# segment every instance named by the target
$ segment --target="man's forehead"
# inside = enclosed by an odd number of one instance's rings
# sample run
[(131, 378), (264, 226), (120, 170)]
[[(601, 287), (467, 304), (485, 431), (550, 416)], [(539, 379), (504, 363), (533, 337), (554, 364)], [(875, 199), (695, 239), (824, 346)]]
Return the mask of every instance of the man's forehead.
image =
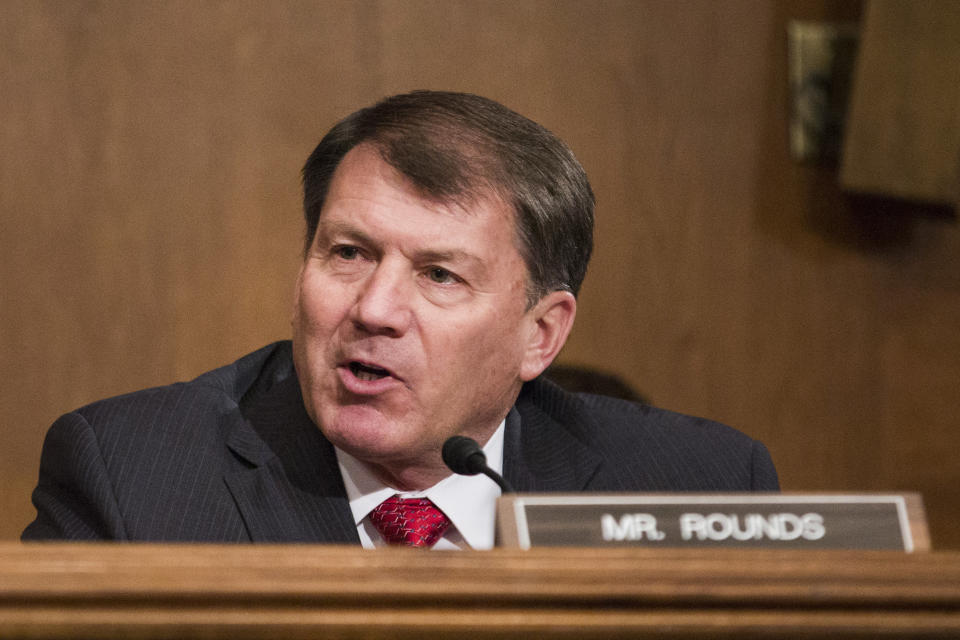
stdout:
[(411, 205), (442, 217), (459, 218), (487, 217), (494, 222), (504, 221), (513, 231), (516, 221), (513, 206), (505, 201), (494, 188), (481, 187), (450, 196), (434, 194), (386, 162), (376, 147), (369, 143), (362, 143), (346, 154), (336, 169), (317, 222), (322, 225), (333, 209), (339, 210), (343, 200), (354, 200), (361, 201), (381, 196), (398, 199), (405, 205)]
[(416, 178), (403, 172), (392, 163), (381, 146), (371, 141), (366, 141), (357, 145), (342, 158), (336, 169), (333, 178), (334, 182), (345, 174), (359, 180), (370, 180), (381, 179), (404, 191), (416, 196), (424, 205), (439, 212), (462, 215), (474, 215), (477, 211), (494, 210), (505, 212), (512, 224), (514, 209), (509, 198), (504, 197), (503, 191), (482, 175), (472, 176), (470, 182), (453, 191), (449, 190), (442, 192), (435, 191), (428, 185), (419, 183)]

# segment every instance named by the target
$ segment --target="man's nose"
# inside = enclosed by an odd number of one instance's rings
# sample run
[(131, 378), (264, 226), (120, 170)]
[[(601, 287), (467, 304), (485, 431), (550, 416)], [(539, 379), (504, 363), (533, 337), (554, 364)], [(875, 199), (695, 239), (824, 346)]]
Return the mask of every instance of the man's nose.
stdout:
[(359, 291), (351, 315), (354, 325), (370, 334), (398, 337), (406, 333), (412, 320), (411, 297), (414, 293), (410, 270), (402, 265), (382, 260), (364, 281)]

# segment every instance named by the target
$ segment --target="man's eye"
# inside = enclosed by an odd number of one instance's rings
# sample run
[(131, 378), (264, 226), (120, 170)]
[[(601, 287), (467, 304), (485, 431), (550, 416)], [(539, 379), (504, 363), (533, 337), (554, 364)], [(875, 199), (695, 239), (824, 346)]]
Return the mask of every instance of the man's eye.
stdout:
[(431, 281), (440, 284), (451, 284), (457, 282), (458, 278), (451, 272), (446, 269), (438, 267), (428, 269), (427, 274)]
[(359, 248), (352, 246), (341, 246), (335, 248), (334, 252), (337, 257), (346, 260), (353, 260), (359, 256)]

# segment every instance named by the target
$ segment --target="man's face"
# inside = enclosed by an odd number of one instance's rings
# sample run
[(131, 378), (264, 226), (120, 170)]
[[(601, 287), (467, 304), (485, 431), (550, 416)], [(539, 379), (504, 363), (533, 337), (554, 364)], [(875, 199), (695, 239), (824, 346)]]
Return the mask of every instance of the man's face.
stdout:
[(308, 413), (332, 443), (369, 464), (385, 478), (399, 484), (417, 484), (413, 469), (442, 469), (439, 452), (445, 439), (458, 433), (485, 442), (512, 406), (523, 380), (537, 376), (543, 366), (529, 353), (538, 333), (537, 308), (526, 310), (527, 269), (515, 245), (513, 211), (496, 199), (481, 199), (462, 208), (424, 199), (408, 180), (383, 161), (373, 146), (359, 145), (346, 155), (333, 176), (313, 242), (298, 277), (293, 318), (294, 359)]

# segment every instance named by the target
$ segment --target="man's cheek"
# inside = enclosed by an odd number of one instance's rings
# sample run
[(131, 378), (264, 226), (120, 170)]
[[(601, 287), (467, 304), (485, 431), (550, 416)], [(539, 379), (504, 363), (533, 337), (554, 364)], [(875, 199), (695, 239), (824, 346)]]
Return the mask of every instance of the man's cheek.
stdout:
[(345, 316), (346, 303), (335, 295), (320, 295), (308, 295), (301, 297), (302, 302), (300, 306), (300, 322), (307, 327), (309, 332), (313, 334), (322, 333), (332, 330), (338, 323), (338, 319)]

